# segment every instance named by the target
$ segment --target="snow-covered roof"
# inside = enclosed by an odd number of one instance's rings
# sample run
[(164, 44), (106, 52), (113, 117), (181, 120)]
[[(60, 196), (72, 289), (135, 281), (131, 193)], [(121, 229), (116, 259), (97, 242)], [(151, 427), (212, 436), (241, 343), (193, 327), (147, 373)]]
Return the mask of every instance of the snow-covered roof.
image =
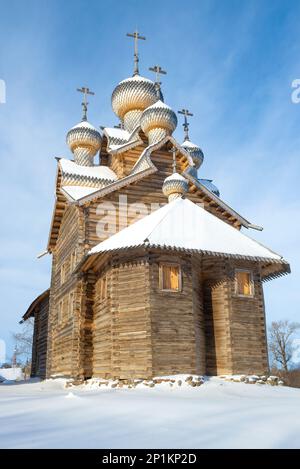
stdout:
[(50, 293), (50, 289), (49, 288), (43, 292), (37, 297), (34, 300), (30, 305), (27, 310), (23, 316), (21, 321), (19, 322), (21, 323), (25, 321), (34, 315), (34, 313), (35, 309), (39, 306), (42, 301), (48, 297)]
[(231, 256), (253, 260), (270, 260), (274, 262), (285, 262), (282, 257), (213, 215), (200, 206), (187, 199), (180, 198), (175, 200), (133, 224), (129, 226), (92, 248), (88, 254), (92, 254), (141, 246), (148, 247), (156, 247), (205, 253), (211, 254)]
[(80, 122), (71, 128), (71, 130), (79, 128), (85, 128), (98, 131), (100, 134), (99, 130), (98, 130), (91, 124), (87, 121), (82, 121)]
[(131, 133), (126, 130), (119, 128), (103, 128), (104, 135), (108, 138), (108, 144), (107, 148), (110, 153), (125, 151), (142, 143), (142, 141), (137, 133), (141, 126), (138, 125)]
[(181, 175), (179, 173), (175, 172), (176, 173), (173, 173), (169, 176), (165, 178), (164, 182), (171, 181), (178, 181), (178, 180), (182, 181), (187, 182), (185, 178)]
[(73, 200), (78, 200), (95, 192), (99, 190), (99, 188), (92, 187), (88, 187), (76, 185), (63, 185), (61, 189), (67, 196)]
[(150, 109), (163, 108), (168, 110), (172, 110), (172, 108), (166, 104), (161, 100), (159, 100), (157, 101), (153, 104), (147, 108), (145, 109)]
[(147, 82), (153, 84), (154, 84), (153, 81), (140, 75), (135, 75), (131, 77), (125, 79), (120, 82), (119, 83), (119, 84), (134, 81), (142, 81)]
[(105, 166), (84, 166), (76, 164), (75, 162), (64, 158), (59, 159), (59, 164), (64, 174), (65, 173), (80, 176), (84, 176), (93, 178), (104, 179), (113, 181), (117, 180), (117, 175), (109, 167)]
[(106, 135), (107, 133), (107, 136), (116, 139), (120, 139), (125, 141), (129, 140), (130, 134), (127, 130), (119, 128), (113, 128), (105, 127), (103, 130)]
[(181, 145), (182, 147), (195, 148), (200, 148), (199, 146), (193, 143), (189, 140), (185, 140)]

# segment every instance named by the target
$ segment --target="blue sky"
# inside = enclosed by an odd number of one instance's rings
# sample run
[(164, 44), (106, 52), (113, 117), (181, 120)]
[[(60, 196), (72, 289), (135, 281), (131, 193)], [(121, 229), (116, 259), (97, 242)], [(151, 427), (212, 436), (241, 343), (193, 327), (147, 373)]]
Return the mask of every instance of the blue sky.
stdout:
[[(87, 85), (97, 93), (90, 101), (89, 119), (95, 126), (117, 124), (110, 103), (111, 92), (118, 81), (132, 74), (132, 43), (125, 35), (136, 27), (148, 38), (140, 47), (140, 73), (149, 76), (148, 67), (158, 63), (169, 72), (163, 79), (164, 100), (176, 110), (187, 106), (194, 114), (190, 128), (190, 138), (202, 147), (206, 158), (200, 171), (201, 177), (213, 178), (220, 190), (222, 198), (253, 223), (265, 227), (262, 233), (251, 231), (250, 235), (285, 256), (291, 263), (292, 275), (265, 284), (267, 321), (285, 318), (299, 321), (300, 277), (299, 232), (300, 224), (299, 178), (300, 174), (300, 106), (291, 102), (291, 82), (300, 76), (300, 5), (298, 1), (271, 0), (141, 1), (70, 1), (0, 1), (1, 26), (0, 35), (0, 78), (6, 81), (8, 102), (0, 105), (0, 189), (1, 193), (0, 268), (1, 311), (0, 338), (8, 343), (8, 356), (11, 352), (10, 333), (18, 329), (18, 321), (32, 300), (50, 284), (50, 256), (37, 260), (35, 256), (46, 248), (49, 227), (54, 200), (55, 156), (70, 156), (65, 140), (66, 131), (81, 119), (80, 96), (75, 91), (78, 86)], [(174, 134), (181, 142), (183, 133), (180, 124)]]

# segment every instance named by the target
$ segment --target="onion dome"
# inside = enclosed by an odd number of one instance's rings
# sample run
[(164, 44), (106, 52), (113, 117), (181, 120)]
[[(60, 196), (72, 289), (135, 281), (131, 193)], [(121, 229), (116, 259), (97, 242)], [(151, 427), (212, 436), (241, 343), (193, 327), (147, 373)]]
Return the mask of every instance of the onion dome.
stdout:
[(124, 80), (119, 83), (114, 90), (111, 97), (113, 111), (124, 123), (124, 129), (130, 132), (139, 125), (140, 118), (143, 111), (158, 100), (156, 89), (154, 82), (139, 75), (134, 75), (134, 76)]
[(212, 183), (212, 180), (208, 179), (199, 179), (199, 182), (205, 186), (206, 188), (219, 197), (220, 197), (220, 192), (216, 185)]
[(100, 132), (87, 121), (83, 120), (72, 128), (67, 134), (66, 140), (68, 145), (74, 156), (75, 163), (84, 166), (92, 166), (94, 157), (99, 150), (101, 146), (101, 136)]
[(148, 107), (143, 113), (141, 119), (141, 127), (143, 131), (148, 138), (150, 144), (156, 143), (167, 135), (171, 135), (177, 126), (177, 117), (174, 111), (160, 99), (156, 103)]
[(203, 152), (202, 151), (199, 146), (198, 146), (190, 141), (189, 139), (185, 139), (183, 143), (181, 145), (190, 155), (193, 160), (195, 169), (199, 169), (203, 162), (204, 158)]
[(168, 197), (168, 201), (170, 202), (175, 199), (179, 197), (183, 197), (181, 196), (188, 191), (188, 183), (186, 179), (181, 175), (176, 172), (171, 175), (167, 177), (164, 181), (162, 189), (164, 195)]

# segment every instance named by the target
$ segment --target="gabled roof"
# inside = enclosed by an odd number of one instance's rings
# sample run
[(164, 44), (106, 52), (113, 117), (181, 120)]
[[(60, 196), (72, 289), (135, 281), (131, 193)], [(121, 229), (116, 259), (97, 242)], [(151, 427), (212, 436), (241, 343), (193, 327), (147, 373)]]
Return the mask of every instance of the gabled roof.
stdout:
[(149, 247), (194, 252), (205, 254), (251, 260), (283, 264), (285, 272), (289, 270), (288, 263), (278, 254), (237, 230), (210, 213), (200, 206), (184, 198), (179, 198), (124, 229), (97, 245), (89, 251), (89, 255), (140, 247)]
[(50, 293), (50, 289), (47, 289), (36, 298), (35, 299), (30, 305), (25, 313), (22, 317), (22, 320), (19, 322), (22, 323), (31, 317), (35, 315), (34, 314), (36, 310), (39, 306), (43, 300), (44, 300), (48, 297)]
[[(177, 148), (178, 152), (188, 162), (189, 166), (193, 165), (190, 155), (185, 150), (174, 138), (173, 136), (167, 136), (160, 141), (154, 144), (150, 145), (144, 149), (129, 175), (95, 191), (88, 191), (80, 197), (79, 191), (76, 199), (78, 204), (82, 205), (105, 195), (135, 182), (156, 172), (157, 170), (151, 159), (151, 155), (153, 151), (158, 150), (167, 143), (169, 143)], [(210, 190), (207, 186), (196, 179), (186, 172), (184, 172), (184, 175), (191, 185), (196, 188), (204, 199), (225, 213), (239, 224), (247, 228), (260, 229), (262, 228), (252, 224), (234, 210), (225, 202)]]
[(251, 228), (260, 231), (264, 229), (259, 226), (253, 224), (246, 219), (237, 212), (218, 196), (213, 192), (203, 183), (201, 179), (197, 179), (190, 174), (186, 170), (183, 174), (186, 179), (197, 189), (203, 194), (204, 198), (206, 198), (217, 207), (223, 210), (229, 214), (235, 219), (239, 221), (240, 224), (246, 228)]
[(130, 148), (132, 148), (141, 144), (142, 140), (139, 135), (140, 126), (139, 126), (130, 133), (124, 129), (116, 128), (107, 128), (107, 127), (103, 129), (104, 134), (107, 138), (108, 142), (107, 147), (107, 151), (112, 154), (117, 153), (121, 153), (126, 151)]
[(58, 159), (58, 164), (61, 174), (61, 183), (60, 190), (71, 203), (98, 190), (112, 183), (117, 180), (117, 175), (108, 167), (103, 165), (85, 166), (76, 164), (75, 162), (64, 158)]
[[(188, 169), (193, 163), (190, 156), (172, 136), (167, 136), (160, 141), (146, 147), (142, 152), (130, 174), (120, 179), (113, 179), (114, 175), (113, 171), (108, 167), (103, 165), (92, 167), (80, 167), (70, 160), (56, 158), (59, 162), (57, 169), (56, 186), (56, 199), (52, 219), (48, 243), (48, 250), (51, 251), (56, 242), (62, 217), (67, 204), (72, 203), (82, 206), (92, 201), (103, 197), (108, 194), (135, 183), (153, 174), (158, 170), (152, 161), (151, 156), (152, 152), (159, 150), (166, 144), (175, 146), (178, 150), (177, 155)], [(186, 169), (183, 174), (190, 184), (190, 192), (199, 194), (199, 202), (205, 203), (214, 212), (219, 212), (222, 219), (227, 219), (229, 223), (239, 228), (241, 225), (247, 228), (263, 229), (252, 224), (233, 209), (225, 202), (212, 192), (209, 188), (194, 177)], [(117, 134), (124, 132), (120, 129), (115, 129)], [(107, 138), (104, 130), (104, 138)], [(108, 176), (111, 179), (103, 179)], [(134, 145), (138, 144), (134, 141)]]
[(117, 176), (112, 169), (106, 166), (102, 165), (85, 166), (77, 164), (74, 161), (63, 158), (58, 159), (58, 164), (61, 171), (62, 179), (62, 186), (75, 185), (79, 185), (89, 187), (99, 188), (105, 183), (106, 185), (111, 183), (116, 180), (117, 180)]
[(99, 190), (99, 188), (97, 188), (86, 186), (73, 185), (69, 185), (67, 186), (63, 186), (61, 187), (61, 191), (66, 197), (70, 202), (74, 202), (86, 196), (90, 195)]
[(188, 161), (189, 166), (193, 167), (194, 165), (192, 158), (188, 152), (180, 145), (172, 135), (167, 135), (159, 141), (149, 145), (146, 147), (135, 164), (132, 170), (132, 173), (137, 173), (141, 168), (145, 168), (145, 166), (151, 166), (155, 167), (152, 162), (151, 157), (152, 152), (159, 149), (167, 143), (169, 143), (178, 150), (177, 158), (179, 153), (181, 155)]
[(151, 160), (151, 153), (156, 150), (161, 148), (164, 145), (169, 142), (177, 148), (179, 154), (191, 165), (193, 164), (191, 157), (178, 143), (172, 136), (167, 136), (159, 142), (148, 146), (144, 150), (134, 166), (130, 174), (121, 179), (117, 180), (106, 186), (90, 193), (78, 199), (77, 204), (82, 205), (96, 199), (130, 184), (157, 171), (156, 167)]

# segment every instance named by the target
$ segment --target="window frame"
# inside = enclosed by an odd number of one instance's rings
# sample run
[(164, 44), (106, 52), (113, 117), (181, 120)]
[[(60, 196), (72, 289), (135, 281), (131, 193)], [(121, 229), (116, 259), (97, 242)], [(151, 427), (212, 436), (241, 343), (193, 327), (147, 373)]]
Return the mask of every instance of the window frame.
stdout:
[[(253, 298), (255, 295), (255, 291), (254, 280), (253, 271), (249, 269), (248, 269), (239, 268), (235, 269), (235, 296), (242, 298)], [(250, 293), (249, 295), (241, 293), (238, 292), (238, 281), (237, 274), (240, 272), (249, 274), (250, 278)]]
[(63, 299), (60, 299), (58, 302), (58, 307), (57, 316), (58, 324), (61, 324), (62, 323), (63, 313)]
[(60, 285), (62, 285), (66, 282), (67, 276), (67, 266), (66, 261), (65, 259), (61, 265), (60, 272)]
[[(182, 291), (182, 272), (181, 265), (180, 263), (170, 262), (163, 262), (163, 261), (159, 263), (159, 290), (164, 293), (181, 293)], [(169, 289), (163, 288), (163, 268), (166, 267), (177, 267), (178, 269), (178, 289)]]
[(75, 269), (77, 262), (77, 251), (76, 249), (71, 253), (70, 258), (70, 274), (72, 274)]
[(70, 291), (68, 297), (68, 313), (67, 315), (68, 319), (72, 318), (74, 310), (74, 305), (75, 293), (74, 291)]
[(97, 293), (100, 301), (104, 301), (107, 300), (108, 296), (108, 279), (106, 274), (99, 279), (98, 289), (97, 287)]

